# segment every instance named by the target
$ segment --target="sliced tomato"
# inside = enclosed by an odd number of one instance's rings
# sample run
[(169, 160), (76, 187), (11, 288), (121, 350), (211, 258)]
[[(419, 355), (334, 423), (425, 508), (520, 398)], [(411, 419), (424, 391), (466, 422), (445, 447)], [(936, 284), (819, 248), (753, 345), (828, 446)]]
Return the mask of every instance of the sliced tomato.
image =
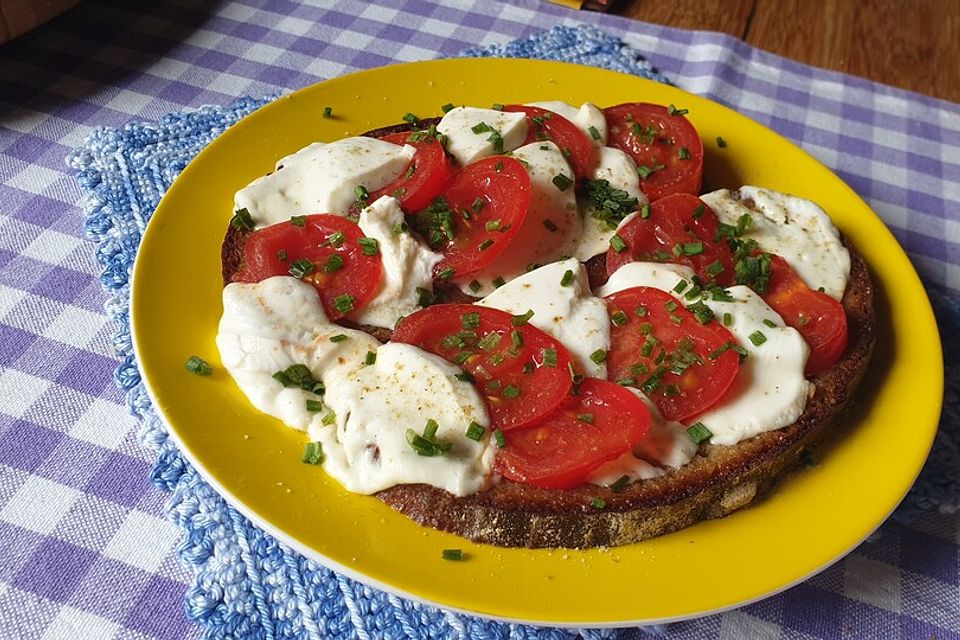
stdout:
[(577, 395), (572, 397), (557, 410), (538, 423), (509, 433), (506, 446), (498, 451), (495, 468), (505, 477), (515, 481), (553, 489), (571, 488), (582, 484), (591, 472), (599, 466), (624, 454), (647, 435), (651, 422), (649, 411), (639, 398), (619, 385), (593, 378), (586, 378), (579, 386)]
[(626, 103), (604, 109), (609, 132), (607, 145), (619, 148), (631, 156), (637, 164), (641, 177), (640, 187), (650, 201), (675, 193), (697, 194), (702, 186), (703, 146), (695, 127), (677, 109), (672, 113), (666, 106), (644, 103)]
[(812, 350), (805, 371), (807, 375), (813, 375), (830, 368), (845, 350), (848, 338), (848, 325), (845, 311), (842, 304), (823, 292), (810, 289), (783, 257), (771, 254), (771, 276), (765, 293), (761, 294), (764, 301), (780, 314), (786, 324), (798, 330)]
[(541, 108), (514, 104), (505, 106), (503, 111), (520, 112), (527, 114), (528, 134), (524, 144), (545, 140), (553, 141), (560, 149), (569, 162), (577, 178), (585, 178), (592, 175), (597, 165), (599, 157), (596, 145), (574, 124), (559, 114)]
[(427, 207), (433, 199), (441, 193), (454, 174), (454, 169), (439, 140), (434, 136), (423, 135), (419, 136), (406, 132), (383, 135), (382, 140), (399, 145), (409, 144), (416, 148), (416, 152), (410, 164), (401, 176), (382, 188), (371, 193), (368, 202), (372, 202), (384, 195), (389, 195), (397, 198), (405, 212), (410, 213)]
[[(364, 237), (358, 225), (345, 217), (331, 214), (316, 214), (294, 218), (291, 222), (278, 223), (251, 233), (244, 244), (243, 266), (233, 275), (233, 282), (257, 282), (276, 275), (293, 275), (314, 285), (318, 291), (328, 317), (335, 320), (361, 308), (378, 293), (383, 276), (382, 262), (379, 255), (366, 255), (357, 242)], [(294, 221), (303, 222), (301, 227)]]
[(718, 239), (718, 220), (712, 209), (697, 197), (687, 194), (673, 194), (651, 203), (649, 218), (638, 215), (616, 233), (625, 242), (626, 248), (618, 252), (613, 246), (608, 250), (606, 264), (608, 276), (613, 274), (621, 265), (634, 261), (667, 262), (682, 264), (691, 267), (704, 282), (715, 281), (722, 286), (729, 286), (734, 280), (733, 258), (729, 245)]
[(504, 311), (467, 304), (440, 304), (418, 311), (404, 318), (393, 333), (392, 341), (413, 344), (457, 364), (474, 377), (478, 391), (485, 398), (493, 429), (510, 430), (536, 422), (550, 413), (568, 397), (572, 384), (572, 357), (559, 341), (528, 323), (522, 323)]
[(637, 287), (618, 292), (605, 298), (611, 318), (611, 349), (607, 355), (608, 379), (640, 389), (655, 403), (665, 418), (680, 421), (686, 420), (702, 413), (720, 401), (732, 384), (739, 369), (739, 354), (731, 347), (737, 344), (734, 336), (715, 319), (703, 325), (692, 312), (682, 306), (668, 293), (649, 287)]
[(441, 195), (428, 207), (416, 213), (412, 223), (434, 250), (443, 254), (443, 259), (434, 270), (436, 274), (449, 278), (461, 279), (491, 264), (515, 238), (526, 217), (531, 199), (531, 184), (527, 172), (517, 159), (503, 156), (493, 156), (476, 161), (457, 172)]

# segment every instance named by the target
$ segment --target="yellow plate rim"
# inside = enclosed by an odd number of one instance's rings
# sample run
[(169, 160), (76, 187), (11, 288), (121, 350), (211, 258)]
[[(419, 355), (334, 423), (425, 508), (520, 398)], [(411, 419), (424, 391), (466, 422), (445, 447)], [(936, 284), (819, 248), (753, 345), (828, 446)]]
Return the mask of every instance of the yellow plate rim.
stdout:
[[(142, 378), (150, 399), (180, 450), (208, 482), (236, 508), (258, 526), (304, 555), (351, 578), (406, 598), (488, 619), (543, 625), (608, 627), (676, 621), (736, 608), (780, 592), (815, 575), (847, 554), (880, 526), (904, 498), (920, 470), (936, 433), (936, 419), (926, 433), (928, 437), (916, 446), (909, 470), (903, 468), (901, 477), (910, 481), (902, 482), (897, 491), (889, 493), (888, 507), (882, 517), (863, 524), (854, 536), (844, 536), (848, 543), (844, 548), (808, 567), (806, 571), (750, 597), (671, 615), (624, 616), (607, 619), (595, 619), (585, 615), (575, 619), (545, 616), (506, 615), (500, 612), (471, 608), (468, 600), (450, 601), (441, 597), (427, 597), (408, 588), (400, 587), (357, 570), (318, 551), (264, 517), (211, 471), (186, 441), (163, 409), (162, 392), (158, 395), (151, 378), (160, 375), (144, 369)], [(585, 69), (599, 80), (610, 77), (628, 78), (631, 84), (661, 93), (666, 89), (663, 85), (612, 72), (561, 63), (508, 59), (485, 59), (481, 60), (446, 60), (404, 64), (358, 72), (305, 88), (263, 107), (229, 129), (201, 151), (167, 192), (154, 215), (154, 220), (175, 215), (165, 213), (173, 207), (168, 204), (186, 190), (203, 159), (214, 156), (238, 129), (269, 120), (274, 112), (281, 116), (290, 99), (311, 99), (311, 93), (345, 80), (369, 79), (392, 73), (408, 74), (443, 72), (497, 68), (525, 74), (562, 75), (574, 66), (581, 75)], [(915, 271), (890, 233), (884, 228), (885, 236), (877, 239), (878, 244), (892, 245), (909, 267), (901, 275), (924, 302), (923, 306), (914, 312), (918, 322), (933, 328), (933, 336), (926, 336), (937, 353), (931, 354), (939, 366), (932, 368), (934, 379), (927, 381), (930, 396), (937, 398), (935, 412), (938, 417), (942, 401), (943, 375), (939, 338), (930, 306)], [(139, 284), (146, 269), (144, 255), (152, 256), (158, 226), (151, 222), (144, 234), (131, 279), (131, 332), (136, 360), (142, 363), (149, 348), (141, 333), (144, 322), (138, 310), (148, 294)], [(729, 117), (750, 123), (749, 127), (762, 129), (765, 136), (787, 145), (832, 176), (827, 168), (778, 134), (721, 105), (671, 87), (668, 92), (699, 105), (707, 103)], [(833, 178), (869, 213), (868, 206), (834, 175)], [(464, 540), (464, 546), (475, 546)]]

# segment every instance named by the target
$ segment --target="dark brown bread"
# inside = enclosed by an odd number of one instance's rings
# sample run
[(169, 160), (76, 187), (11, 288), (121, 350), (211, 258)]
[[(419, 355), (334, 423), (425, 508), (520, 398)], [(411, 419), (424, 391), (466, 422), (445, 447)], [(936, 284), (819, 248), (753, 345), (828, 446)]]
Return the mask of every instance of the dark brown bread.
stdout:
[[(455, 533), (475, 541), (509, 547), (554, 547), (577, 548), (630, 544), (681, 529), (702, 520), (722, 517), (765, 496), (785, 475), (805, 461), (813, 448), (832, 432), (848, 411), (854, 392), (870, 362), (875, 338), (875, 317), (872, 282), (865, 263), (853, 247), (844, 241), (851, 255), (851, 276), (842, 302), (848, 317), (849, 337), (847, 350), (833, 367), (812, 379), (816, 389), (801, 417), (791, 426), (761, 434), (733, 446), (703, 445), (692, 462), (657, 478), (632, 483), (618, 493), (591, 484), (568, 490), (548, 490), (504, 480), (483, 492), (460, 499), (432, 486), (420, 484), (400, 485), (376, 494), (385, 503), (423, 525)], [(222, 246), (223, 284), (229, 283), (242, 264), (243, 245), (249, 232), (229, 227)], [(446, 281), (435, 282), (439, 302), (461, 302), (473, 300)], [(606, 282), (605, 256), (600, 255), (586, 263), (591, 286), (596, 287)], [(392, 331), (362, 324), (358, 327), (386, 343)], [(411, 125), (403, 124), (367, 133), (377, 135), (409, 130)], [(602, 498), (607, 505), (601, 511), (590, 505), (595, 498)]]

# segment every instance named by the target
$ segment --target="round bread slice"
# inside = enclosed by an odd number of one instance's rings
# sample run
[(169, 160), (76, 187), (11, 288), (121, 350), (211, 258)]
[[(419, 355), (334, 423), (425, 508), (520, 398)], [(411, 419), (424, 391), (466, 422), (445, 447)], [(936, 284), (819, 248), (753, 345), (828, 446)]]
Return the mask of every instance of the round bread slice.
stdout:
[[(872, 281), (863, 259), (844, 238), (851, 260), (851, 274), (842, 302), (847, 315), (849, 335), (847, 350), (832, 368), (810, 379), (816, 387), (801, 417), (791, 426), (766, 432), (732, 446), (702, 444), (692, 462), (656, 478), (631, 483), (619, 492), (590, 484), (567, 490), (553, 490), (502, 480), (484, 492), (460, 498), (427, 484), (398, 485), (376, 494), (385, 503), (424, 526), (447, 531), (477, 542), (510, 547), (553, 547), (576, 548), (625, 545), (679, 530), (702, 520), (723, 517), (764, 497), (786, 474), (809, 460), (810, 451), (835, 430), (849, 409), (855, 391), (870, 361), (875, 340), (875, 316)], [(225, 286), (240, 268), (247, 231), (229, 227), (222, 246), (222, 273)], [(448, 282), (436, 281), (437, 303), (472, 301)], [(594, 288), (606, 282), (605, 255), (600, 255), (585, 264)], [(355, 324), (382, 342), (388, 341), (392, 331), (376, 327)], [(370, 132), (372, 136), (410, 129), (406, 124)], [(598, 497), (607, 503), (601, 511), (590, 505)]]

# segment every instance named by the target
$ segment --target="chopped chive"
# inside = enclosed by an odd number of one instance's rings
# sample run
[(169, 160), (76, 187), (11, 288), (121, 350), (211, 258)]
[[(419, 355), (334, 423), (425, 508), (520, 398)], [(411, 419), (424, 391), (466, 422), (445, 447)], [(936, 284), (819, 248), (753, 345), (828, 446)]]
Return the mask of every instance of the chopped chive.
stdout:
[(693, 256), (702, 254), (704, 250), (704, 242), (692, 242), (690, 243), (683, 243), (682, 248), (683, 255), (688, 256)]
[(521, 326), (526, 325), (533, 316), (534, 312), (528, 309), (524, 314), (512, 316), (512, 326)]
[(375, 364), (376, 360), (376, 352), (371, 351), (367, 351), (365, 358), (365, 365), (371, 365)]
[(649, 203), (642, 206), (640, 210), (640, 215), (641, 219), (649, 219), (651, 215), (651, 206)]
[(443, 549), (441, 555), (444, 560), (457, 561), (462, 561), (464, 558), (463, 550), (459, 549)]
[(763, 318), (763, 323), (767, 326), (772, 328), (776, 328), (778, 325), (773, 321), (769, 319), (765, 318), (764, 320)]
[(475, 199), (471, 205), (471, 209), (478, 214), (486, 205), (486, 201), (483, 197), (479, 196), (475, 198)]
[(626, 324), (629, 320), (627, 314), (621, 310), (618, 310), (611, 315), (611, 319), (612, 323), (616, 326), (622, 326)]
[(332, 336), (329, 338), (330, 342), (337, 343), (344, 341), (348, 339), (348, 336), (344, 334), (339, 334)]
[(501, 222), (499, 218), (495, 220), (485, 221), (484, 227), (486, 231), (498, 231), (501, 227)]
[(235, 212), (230, 221), (231, 226), (237, 229), (244, 230), (252, 230), (255, 225), (253, 220), (249, 212), (246, 208), (241, 208)]
[(573, 181), (567, 176), (561, 173), (553, 177), (552, 182), (559, 190), (564, 191), (568, 189), (573, 185)]
[(297, 364), (276, 372), (271, 376), (285, 387), (298, 387), (303, 390), (312, 392), (321, 396), (325, 391), (325, 387), (322, 383), (314, 378), (309, 368), (302, 364)]
[(683, 160), (689, 160), (691, 157), (689, 150), (685, 147), (681, 147), (678, 152), (678, 159)]
[(423, 307), (429, 307), (436, 299), (436, 295), (431, 290), (420, 287), (416, 287), (416, 291), (418, 296), (418, 306)]
[(326, 263), (324, 266), (324, 272), (333, 272), (338, 270), (344, 266), (344, 260), (342, 256), (338, 254), (331, 254), (328, 258)]
[(720, 148), (725, 148), (727, 147), (727, 143), (723, 137), (717, 135), (716, 140), (717, 146)]
[(495, 172), (500, 172), (503, 170), (504, 166), (502, 161), (498, 161), (494, 166)]
[(342, 231), (338, 231), (334, 233), (327, 239), (331, 246), (338, 248), (343, 245), (345, 240), (345, 236)]
[(409, 228), (406, 222), (396, 223), (393, 227), (393, 231), (395, 235), (400, 235), (408, 231)]
[(333, 109), (329, 106), (325, 106), (322, 112), (322, 117), (326, 119), (327, 119), (331, 118), (333, 114)]
[(610, 485), (610, 490), (614, 493), (620, 493), (627, 485), (630, 481), (629, 476), (625, 475), (621, 475), (615, 482)]
[(642, 179), (648, 178), (654, 171), (654, 170), (644, 165), (639, 165), (637, 168), (637, 172)]
[(635, 314), (639, 317), (646, 317), (648, 314), (648, 309), (642, 305), (638, 305), (635, 309)]
[(459, 365), (463, 365), (475, 355), (469, 351), (462, 351), (455, 356), (454, 361)]
[(669, 312), (674, 312), (678, 307), (677, 301), (670, 300), (664, 304), (664, 308)]
[(686, 433), (695, 444), (700, 444), (710, 439), (713, 435), (711, 431), (701, 422), (698, 421), (687, 429)]
[(618, 234), (614, 234), (610, 239), (609, 243), (611, 247), (618, 254), (622, 252), (627, 249), (627, 245), (623, 239)]
[(588, 128), (589, 133), (594, 140), (601, 140), (602, 136), (598, 130), (594, 125), (590, 125)]
[(707, 265), (706, 270), (709, 275), (715, 277), (723, 272), (724, 268), (721, 262), (718, 260)]
[(685, 115), (690, 112), (688, 109), (684, 109), (678, 108), (672, 103), (668, 107), (668, 111), (669, 115), (678, 115), (680, 116)]
[(577, 420), (584, 423), (589, 424), (594, 424), (595, 418), (594, 414), (590, 413), (578, 413), (577, 416)]
[(512, 399), (520, 396), (521, 392), (519, 388), (513, 385), (509, 385), (503, 389), (502, 394), (503, 397)]
[(293, 262), (288, 271), (290, 275), (299, 279), (302, 279), (311, 273), (315, 270), (315, 266), (313, 262), (306, 258), (302, 258)]
[(477, 344), (477, 347), (482, 350), (487, 351), (491, 350), (497, 347), (501, 340), (502, 339), (500, 334), (495, 332), (490, 332), (483, 337)]
[(320, 400), (310, 399), (305, 400), (305, 407), (307, 411), (312, 412), (318, 412), (323, 410), (324, 406), (323, 402)]
[(574, 274), (572, 270), (566, 270), (563, 275), (560, 281), (560, 285), (565, 287), (571, 285), (574, 280)]
[(369, 198), (369, 193), (367, 189), (362, 185), (357, 185), (355, 188), (355, 195), (357, 200), (361, 202), (366, 202)]
[(483, 287), (477, 280), (473, 280), (468, 284), (468, 288), (474, 293), (477, 293)]
[(697, 301), (697, 302), (688, 306), (688, 310), (694, 313), (695, 319), (702, 325), (709, 324), (714, 318), (714, 312), (702, 301)]
[(607, 357), (607, 351), (603, 349), (598, 349), (590, 354), (590, 358), (594, 363), (598, 365), (602, 364), (606, 361)]
[(438, 422), (435, 419), (431, 418), (426, 422), (423, 434), (423, 437), (429, 440), (434, 440), (439, 426)]
[(754, 346), (759, 346), (766, 342), (767, 340), (766, 336), (761, 331), (757, 330), (747, 337)]
[(687, 287), (689, 283), (685, 280), (680, 280), (677, 284), (673, 289), (674, 292), (679, 294), (683, 292)]
[(441, 279), (447, 280), (451, 278), (455, 274), (455, 270), (451, 267), (448, 266), (440, 270), (437, 275)]
[(203, 359), (193, 354), (185, 363), (185, 368), (195, 374), (205, 376), (212, 374), (213, 370), (211, 366)]
[(460, 315), (461, 324), (464, 329), (474, 329), (479, 327), (480, 321), (480, 316), (479, 312), (471, 312)]
[(507, 443), (506, 437), (504, 433), (501, 429), (496, 429), (494, 432), (494, 438), (498, 447), (498, 448), (502, 449), (506, 447)]
[(370, 256), (375, 256), (379, 254), (379, 242), (376, 238), (363, 237), (358, 240), (358, 245), (361, 249), (363, 255)]
[(294, 226), (302, 228), (305, 227), (305, 221), (306, 215), (300, 215), (298, 216), (292, 216), (290, 219), (290, 223)]
[(328, 426), (336, 422), (336, 415), (334, 411), (330, 411), (324, 415), (321, 421), (323, 425)]
[(305, 446), (302, 454), (301, 461), (306, 464), (317, 465), (321, 464), (324, 458), (321, 442), (308, 442)]
[(407, 111), (402, 117), (404, 121), (410, 124), (414, 124), (418, 122), (419, 118), (415, 115)]
[(523, 334), (518, 330), (514, 330), (511, 332), (511, 336), (513, 347), (516, 349), (522, 348), (525, 344)]
[(453, 103), (449, 103), (442, 105), (441, 109), (443, 113), (447, 113), (453, 109), (455, 107)]
[(723, 315), (723, 325), (727, 327), (732, 326), (733, 322), (733, 318), (731, 313), (725, 312)]
[(355, 298), (349, 294), (342, 294), (334, 299), (333, 304), (335, 309), (344, 314), (348, 313), (354, 310), (354, 306)]
[(287, 251), (285, 249), (281, 249), (277, 251), (277, 257), (279, 261), (286, 261), (288, 257)]
[(604, 499), (598, 497), (594, 497), (596, 498), (591, 499), (590, 504), (591, 507), (598, 510), (601, 510), (605, 508), (607, 503)]
[(627, 377), (616, 380), (616, 384), (623, 386), (631, 386), (636, 385), (637, 381), (635, 377)]
[(473, 375), (465, 372), (462, 372), (455, 374), (456, 380), (463, 382), (472, 383), (476, 380)]
[(705, 212), (705, 207), (703, 204), (699, 204), (694, 210), (691, 217), (695, 220), (699, 220)]
[(467, 428), (465, 432), (466, 437), (472, 440), (477, 441), (481, 440), (485, 432), (485, 428), (479, 424), (475, 421), (471, 421)]
[(555, 368), (557, 365), (557, 359), (558, 353), (555, 348), (542, 348), (542, 355), (543, 365), (549, 367)]

